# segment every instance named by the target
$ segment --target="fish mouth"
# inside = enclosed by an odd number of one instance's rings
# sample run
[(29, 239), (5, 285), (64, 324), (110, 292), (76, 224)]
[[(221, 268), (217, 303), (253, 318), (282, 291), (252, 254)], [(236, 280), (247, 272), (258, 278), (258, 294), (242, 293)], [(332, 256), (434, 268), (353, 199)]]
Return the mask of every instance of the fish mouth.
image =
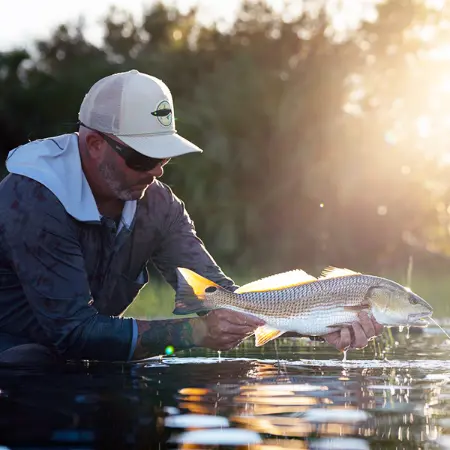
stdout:
[(429, 325), (429, 321), (427, 319), (431, 318), (432, 312), (433, 311), (430, 311), (425, 313), (421, 313), (409, 314), (408, 317), (408, 325), (410, 326), (421, 327), (425, 327)]

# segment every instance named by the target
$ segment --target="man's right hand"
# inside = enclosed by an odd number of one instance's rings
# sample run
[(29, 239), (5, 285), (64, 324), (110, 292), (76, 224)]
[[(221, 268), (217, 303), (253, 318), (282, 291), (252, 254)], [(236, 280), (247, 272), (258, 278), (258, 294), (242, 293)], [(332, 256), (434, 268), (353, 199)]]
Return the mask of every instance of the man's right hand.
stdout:
[(175, 351), (197, 347), (209, 348), (215, 350), (229, 350), (235, 347), (247, 337), (252, 334), (255, 329), (264, 324), (264, 321), (245, 314), (223, 309), (212, 311), (201, 317), (177, 319), (155, 320), (136, 320), (138, 331), (135, 350), (131, 359), (138, 360), (164, 353), (167, 346), (173, 346)]
[(196, 347), (205, 347), (210, 349), (227, 351), (239, 345), (242, 341), (253, 333), (255, 329), (265, 324), (264, 321), (253, 316), (224, 309), (212, 310), (207, 314), (197, 318), (191, 319), (192, 329), (192, 336)]

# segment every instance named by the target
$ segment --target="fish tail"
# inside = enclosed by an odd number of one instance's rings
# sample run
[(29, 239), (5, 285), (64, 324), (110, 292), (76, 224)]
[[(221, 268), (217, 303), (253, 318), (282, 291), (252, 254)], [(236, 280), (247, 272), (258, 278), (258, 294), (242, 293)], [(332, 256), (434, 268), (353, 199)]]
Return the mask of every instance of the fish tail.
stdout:
[(189, 314), (207, 310), (213, 309), (213, 306), (208, 304), (205, 294), (205, 290), (209, 287), (218, 289), (222, 289), (220, 286), (204, 277), (186, 268), (176, 268), (177, 278), (177, 288), (175, 300), (175, 306), (173, 313), (177, 315)]

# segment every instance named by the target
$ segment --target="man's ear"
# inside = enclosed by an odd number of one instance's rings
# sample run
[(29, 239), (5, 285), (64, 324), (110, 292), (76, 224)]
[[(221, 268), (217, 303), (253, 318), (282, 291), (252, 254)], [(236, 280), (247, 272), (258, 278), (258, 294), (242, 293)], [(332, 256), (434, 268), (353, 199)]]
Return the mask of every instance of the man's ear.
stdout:
[(104, 147), (105, 142), (103, 138), (97, 133), (93, 132), (87, 132), (85, 136), (85, 141), (87, 150), (89, 154), (92, 159), (99, 159), (103, 156), (105, 145)]

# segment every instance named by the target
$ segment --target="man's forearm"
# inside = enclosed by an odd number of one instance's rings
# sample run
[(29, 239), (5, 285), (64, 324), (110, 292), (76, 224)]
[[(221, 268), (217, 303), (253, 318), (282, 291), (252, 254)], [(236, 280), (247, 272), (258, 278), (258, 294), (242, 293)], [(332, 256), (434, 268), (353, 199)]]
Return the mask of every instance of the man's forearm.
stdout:
[(138, 335), (135, 350), (133, 356), (133, 360), (142, 359), (164, 353), (167, 346), (173, 346), (175, 350), (181, 350), (195, 347), (194, 334), (194, 322), (198, 319), (194, 318), (188, 318), (184, 319), (179, 319), (157, 320), (148, 321), (144, 320), (136, 320), (138, 331)]

